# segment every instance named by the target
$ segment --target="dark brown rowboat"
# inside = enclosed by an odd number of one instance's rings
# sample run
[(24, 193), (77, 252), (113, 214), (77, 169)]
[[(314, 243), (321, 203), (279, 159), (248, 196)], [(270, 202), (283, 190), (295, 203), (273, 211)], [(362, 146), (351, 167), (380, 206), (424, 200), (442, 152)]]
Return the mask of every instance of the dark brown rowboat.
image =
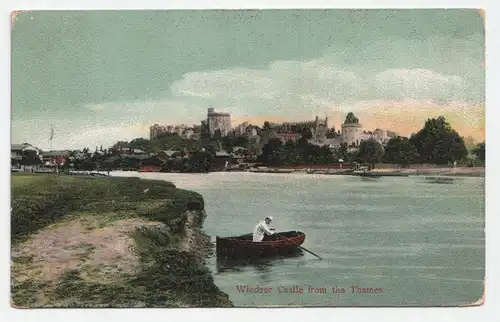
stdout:
[(240, 236), (223, 238), (221, 237), (216, 237), (216, 248), (218, 259), (245, 259), (260, 258), (276, 256), (283, 256), (292, 254), (301, 251), (299, 247), (305, 240), (305, 233), (298, 231), (287, 231), (278, 233), (282, 238), (275, 236), (275, 240), (267, 240), (265, 239), (261, 242), (252, 242), (252, 234), (248, 234)]

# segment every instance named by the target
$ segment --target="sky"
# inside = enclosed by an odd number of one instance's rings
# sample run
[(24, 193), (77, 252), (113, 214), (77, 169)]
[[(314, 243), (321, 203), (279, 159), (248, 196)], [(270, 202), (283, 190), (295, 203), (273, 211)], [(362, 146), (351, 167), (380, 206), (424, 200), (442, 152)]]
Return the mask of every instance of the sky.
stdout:
[(49, 149), (50, 126), (54, 127), (53, 149), (78, 149), (98, 146), (109, 147), (117, 141), (149, 136), (149, 126), (153, 124), (201, 124), (209, 107), (231, 113), (233, 126), (246, 121), (258, 125), (266, 121), (312, 120), (316, 116), (329, 116), (329, 125), (339, 129), (347, 112), (354, 112), (366, 130), (387, 129), (406, 135), (417, 132), (428, 118), (443, 115), (463, 137), (472, 136), (476, 141), (484, 140), (485, 64), (485, 31), (479, 12), (471, 9), (329, 10), (316, 10), (80, 11), (29, 11), (18, 13), (12, 22), (12, 143), (28, 142), (43, 149)]

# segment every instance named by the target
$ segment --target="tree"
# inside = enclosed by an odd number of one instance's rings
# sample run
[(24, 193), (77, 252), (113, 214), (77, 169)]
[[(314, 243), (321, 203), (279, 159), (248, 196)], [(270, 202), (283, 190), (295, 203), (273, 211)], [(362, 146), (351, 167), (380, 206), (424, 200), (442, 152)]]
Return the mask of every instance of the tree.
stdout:
[(328, 130), (326, 134), (326, 138), (335, 138), (337, 135), (337, 133), (334, 126), (332, 126), (332, 128)]
[(212, 162), (212, 158), (213, 158), (211, 154), (207, 152), (196, 152), (190, 157), (184, 165), (184, 171), (189, 172), (208, 172), (209, 169)]
[(261, 153), (261, 146), (260, 139), (257, 135), (257, 137), (254, 137), (249, 140), (249, 152), (254, 155), (257, 155)]
[(460, 137), (458, 133), (454, 131), (452, 131), (444, 134), (442, 138), (437, 142), (436, 147), (434, 151), (434, 162), (440, 164), (445, 164), (449, 162), (453, 162), (463, 160), (467, 156), (468, 152), (466, 148), (462, 137)]
[(385, 153), (384, 157), (386, 162), (398, 164), (403, 165), (407, 165), (418, 161), (419, 156), (416, 147), (412, 144), (408, 138), (397, 136), (399, 137), (392, 138), (388, 141), (385, 149)]
[(436, 119), (428, 119), (425, 123), (424, 127), (418, 132), (410, 137), (410, 142), (415, 146), (420, 157), (419, 161), (422, 162), (445, 164), (451, 161), (457, 161), (463, 159), (467, 154), (467, 150), (465, 146), (463, 138), (453, 129), (443, 116), (441, 116)]
[(234, 138), (230, 136), (226, 136), (222, 138), (221, 143), (223, 149), (229, 153), (230, 153), (233, 151), (234, 143)]
[(311, 129), (307, 127), (304, 127), (301, 131), (301, 137), (307, 140), (309, 140), (313, 137)]
[(151, 143), (150, 140), (143, 138), (137, 138), (130, 141), (129, 146), (132, 149), (140, 149), (146, 151), (150, 150)]
[(337, 158), (345, 160), (348, 152), (347, 143), (342, 143), (338, 149), (336, 149), (336, 153)]
[(369, 140), (362, 141), (360, 145), (358, 150), (357, 157), (358, 161), (364, 163), (370, 163), (373, 167), (375, 163), (380, 162), (384, 153), (381, 143), (371, 139)]
[(249, 138), (245, 136), (237, 136), (234, 140), (234, 146), (239, 146), (243, 147), (248, 148), (249, 144)]
[(346, 117), (345, 122), (344, 120), (344, 124), (357, 123), (359, 123), (359, 119), (351, 112), (349, 112)]
[(483, 142), (479, 144), (473, 149), (472, 153), (480, 160), (484, 163), (485, 161), (485, 142)]
[(282, 160), (280, 160), (280, 149), (282, 145), (282, 141), (276, 138), (273, 138), (269, 140), (267, 144), (265, 144), (262, 150), (262, 154), (259, 157), (259, 161), (266, 164), (274, 165), (278, 165), (280, 164)]
[(26, 150), (22, 151), (22, 158), (19, 163), (19, 164), (27, 166), (36, 165), (38, 165), (42, 164), (42, 159), (41, 161), (40, 157), (36, 151), (32, 150)]
[(213, 138), (214, 140), (219, 141), (222, 139), (222, 135), (220, 129), (216, 129), (218, 130), (215, 130)]
[(200, 127), (200, 140), (205, 141), (206, 141), (210, 140), (211, 136), (210, 134), (210, 130), (207, 122), (206, 121), (202, 121), (202, 123)]

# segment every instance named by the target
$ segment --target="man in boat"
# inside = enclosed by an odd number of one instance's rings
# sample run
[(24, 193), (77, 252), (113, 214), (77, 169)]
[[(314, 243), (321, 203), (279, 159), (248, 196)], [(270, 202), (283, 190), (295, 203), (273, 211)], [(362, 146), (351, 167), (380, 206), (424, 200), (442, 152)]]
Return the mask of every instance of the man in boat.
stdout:
[(269, 226), (273, 220), (273, 216), (267, 216), (264, 221), (259, 222), (256, 226), (253, 232), (253, 242), (260, 242), (264, 240), (264, 239), (269, 240), (273, 240), (275, 239), (274, 232), (274, 228), (270, 228)]

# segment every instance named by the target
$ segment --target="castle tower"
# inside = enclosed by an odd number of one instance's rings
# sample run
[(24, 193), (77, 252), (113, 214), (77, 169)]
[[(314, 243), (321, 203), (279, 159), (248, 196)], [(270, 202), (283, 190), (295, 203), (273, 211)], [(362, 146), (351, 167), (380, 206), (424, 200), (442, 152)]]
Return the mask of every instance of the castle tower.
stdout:
[(347, 146), (358, 146), (362, 140), (363, 129), (361, 124), (359, 122), (359, 118), (355, 117), (353, 113), (348, 113), (345, 122), (341, 126), (341, 141), (343, 144), (347, 144)]

